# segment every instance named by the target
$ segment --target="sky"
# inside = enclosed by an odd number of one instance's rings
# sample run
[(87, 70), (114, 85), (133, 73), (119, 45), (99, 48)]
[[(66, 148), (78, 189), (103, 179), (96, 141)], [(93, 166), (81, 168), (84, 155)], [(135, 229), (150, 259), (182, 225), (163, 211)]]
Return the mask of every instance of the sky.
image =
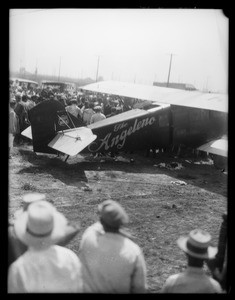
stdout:
[[(79, 79), (89, 77), (96, 80), (97, 73), (105, 80), (114, 80), (151, 85), (153, 81), (166, 82), (169, 74), (169, 82), (191, 83), (199, 90), (205, 89), (215, 92), (228, 92), (228, 43), (229, 21), (222, 10), (214, 9), (10, 9), (9, 18), (10, 32), (9, 30), (10, 71), (19, 71), (19, 67), (25, 67), (27, 71), (34, 72), (37, 66), (38, 73), (59, 76), (67, 76)], [(170, 66), (171, 53), (173, 58)]]

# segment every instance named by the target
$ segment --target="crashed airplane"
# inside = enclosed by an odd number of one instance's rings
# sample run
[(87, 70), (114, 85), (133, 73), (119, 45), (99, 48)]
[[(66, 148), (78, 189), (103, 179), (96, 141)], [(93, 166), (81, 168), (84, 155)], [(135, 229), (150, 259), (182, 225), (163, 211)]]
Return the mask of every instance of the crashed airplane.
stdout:
[(81, 152), (88, 151), (92, 153), (100, 152), (105, 153), (109, 152), (130, 151), (145, 149), (165, 148), (182, 145), (210, 153), (227, 159), (228, 147), (227, 133), (228, 119), (228, 98), (227, 94), (204, 93), (197, 91), (186, 91), (169, 88), (133, 84), (117, 82), (108, 82), (104, 81), (82, 87), (81, 91), (93, 92), (97, 95), (102, 94), (121, 96), (125, 99), (130, 98), (138, 99), (141, 108), (136, 108), (84, 127), (75, 117), (66, 112), (62, 104), (55, 100), (47, 100), (40, 103), (30, 110), (29, 117), (31, 125), (21, 134), (33, 140), (33, 150), (37, 152), (57, 154), (59, 152), (72, 156), (76, 155)]

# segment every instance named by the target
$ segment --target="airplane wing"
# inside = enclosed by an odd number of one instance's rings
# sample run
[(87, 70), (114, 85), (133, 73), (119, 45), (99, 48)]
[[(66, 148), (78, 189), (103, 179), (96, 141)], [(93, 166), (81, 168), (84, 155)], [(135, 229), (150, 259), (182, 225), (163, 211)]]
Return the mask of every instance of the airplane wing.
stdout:
[(219, 155), (225, 157), (227, 157), (228, 151), (228, 140), (226, 139), (217, 139), (219, 140), (212, 141), (205, 144), (197, 148), (199, 150), (214, 154)]
[(95, 140), (97, 136), (92, 133), (91, 129), (84, 127), (78, 127), (80, 128), (75, 128), (57, 132), (57, 134), (53, 139), (48, 145), (50, 147), (61, 152), (66, 154), (70, 156), (74, 156), (78, 154), (80, 152), (87, 146)]
[(22, 135), (30, 139), (32, 139), (32, 129), (30, 125), (29, 127), (28, 127), (23, 131), (21, 132), (21, 136)]
[(96, 83), (90, 84), (83, 87), (81, 89), (100, 93), (109, 94), (126, 97), (144, 100), (148, 100), (155, 104), (161, 103), (174, 105), (181, 106), (192, 107), (217, 111), (224, 112), (228, 112), (228, 94), (210, 93), (205, 93), (198, 91), (187, 91), (178, 89), (144, 85), (121, 82), (109, 81), (102, 81)]

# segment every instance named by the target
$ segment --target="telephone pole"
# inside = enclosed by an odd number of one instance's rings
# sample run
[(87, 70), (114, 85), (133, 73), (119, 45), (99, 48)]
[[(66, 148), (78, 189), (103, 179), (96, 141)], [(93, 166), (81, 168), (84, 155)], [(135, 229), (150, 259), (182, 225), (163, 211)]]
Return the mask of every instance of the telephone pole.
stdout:
[(61, 62), (61, 58), (60, 56), (59, 69), (58, 81), (60, 81), (60, 74)]
[(98, 56), (97, 68), (96, 77), (96, 83), (98, 78), (99, 64), (100, 56)]
[(170, 76), (171, 68), (172, 60), (172, 56), (176, 54), (172, 54), (171, 52), (170, 57), (170, 61), (168, 74), (167, 85), (168, 88), (169, 84)]

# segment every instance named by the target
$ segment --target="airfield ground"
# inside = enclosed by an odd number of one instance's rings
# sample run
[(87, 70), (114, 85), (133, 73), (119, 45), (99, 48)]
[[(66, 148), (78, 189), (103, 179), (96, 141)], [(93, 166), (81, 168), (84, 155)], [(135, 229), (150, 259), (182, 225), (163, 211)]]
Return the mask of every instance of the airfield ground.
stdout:
[[(155, 158), (147, 158), (141, 153), (119, 157), (118, 161), (104, 160), (99, 158), (95, 159), (88, 155), (71, 158), (66, 162), (52, 155), (36, 154), (32, 151), (32, 146), (22, 146), (14, 149), (14, 153), (9, 161), (9, 220), (13, 218), (14, 212), (21, 207), (21, 200), (23, 195), (33, 191), (47, 194), (47, 200), (51, 202), (73, 223), (80, 222), (81, 230), (75, 239), (66, 246), (77, 253), (82, 233), (90, 225), (97, 220), (97, 205), (107, 199), (112, 199), (120, 202), (129, 214), (130, 222), (127, 229), (134, 237), (136, 242), (143, 250), (147, 266), (147, 280), (150, 293), (158, 293), (168, 276), (178, 272), (184, 268), (186, 264), (185, 256), (177, 246), (176, 241), (180, 235), (187, 235), (190, 230), (200, 227), (210, 232), (213, 238), (213, 244), (217, 246), (222, 213), (227, 212), (227, 175), (214, 167), (210, 159), (186, 157), (176, 157), (160, 154)], [(173, 161), (180, 164), (184, 167), (178, 170), (174, 168), (170, 169), (157, 167), (161, 163), (168, 163)], [(128, 161), (132, 157), (134, 162)], [(209, 272), (206, 266), (205, 271)]]

